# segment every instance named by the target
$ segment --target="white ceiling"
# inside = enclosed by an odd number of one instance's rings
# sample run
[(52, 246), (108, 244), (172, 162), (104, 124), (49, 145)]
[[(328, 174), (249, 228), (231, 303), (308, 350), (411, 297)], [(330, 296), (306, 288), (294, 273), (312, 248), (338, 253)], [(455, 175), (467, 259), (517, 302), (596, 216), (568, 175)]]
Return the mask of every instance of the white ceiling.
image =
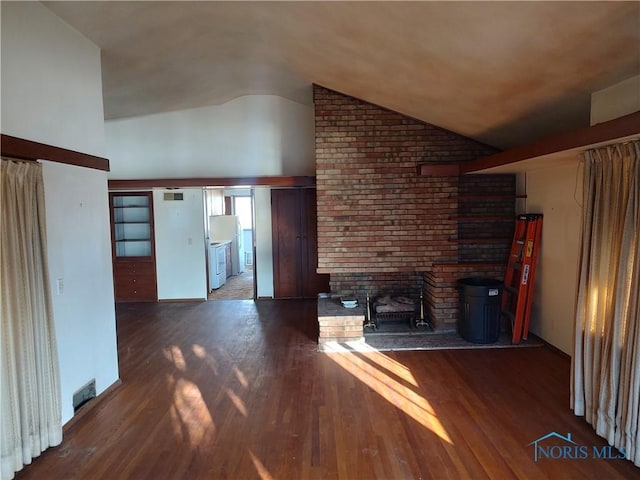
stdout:
[(313, 82), (505, 149), (543, 136), (589, 125), (590, 93), (640, 73), (640, 2), (183, 2), (72, 2), (44, 2), (47, 7), (101, 48), (105, 115), (109, 119), (218, 104), (246, 94), (273, 94), (310, 105)]

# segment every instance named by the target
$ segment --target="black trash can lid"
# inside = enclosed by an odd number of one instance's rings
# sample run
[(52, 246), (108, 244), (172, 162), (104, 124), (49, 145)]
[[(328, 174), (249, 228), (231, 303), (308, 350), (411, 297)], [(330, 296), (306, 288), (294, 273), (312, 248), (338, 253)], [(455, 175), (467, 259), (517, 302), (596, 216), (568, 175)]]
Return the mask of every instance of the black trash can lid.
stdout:
[(491, 278), (485, 277), (470, 277), (466, 278), (460, 279), (457, 282), (459, 286), (485, 287), (499, 287), (503, 285), (502, 281)]

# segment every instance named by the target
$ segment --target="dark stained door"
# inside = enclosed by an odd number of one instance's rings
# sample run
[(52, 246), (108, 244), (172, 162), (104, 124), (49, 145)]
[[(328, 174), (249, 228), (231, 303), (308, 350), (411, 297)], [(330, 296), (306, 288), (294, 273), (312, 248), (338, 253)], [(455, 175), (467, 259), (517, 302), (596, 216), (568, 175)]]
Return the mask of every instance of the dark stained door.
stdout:
[(273, 267), (274, 275), (274, 298), (290, 298), (313, 297), (322, 292), (328, 292), (329, 286), (329, 275), (316, 273), (317, 265), (317, 218), (316, 195), (315, 189), (307, 188), (293, 188), (289, 189), (271, 189), (272, 211)]
[(274, 286), (274, 298), (293, 298), (299, 296), (299, 259), (301, 254), (299, 189), (272, 189), (271, 193), (272, 211), (272, 235)]

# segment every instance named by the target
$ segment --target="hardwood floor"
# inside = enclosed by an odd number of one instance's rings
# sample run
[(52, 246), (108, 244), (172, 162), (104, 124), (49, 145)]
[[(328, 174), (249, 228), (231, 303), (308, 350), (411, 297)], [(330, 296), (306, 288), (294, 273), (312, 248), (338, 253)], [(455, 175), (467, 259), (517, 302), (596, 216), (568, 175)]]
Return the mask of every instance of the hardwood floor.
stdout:
[(209, 292), (208, 297), (209, 300), (230, 299), (254, 299), (254, 274), (252, 266), (248, 265), (242, 274), (227, 278), (225, 284), (220, 288)]
[(128, 304), (117, 307), (121, 386), (82, 416), (67, 430), (63, 444), (46, 452), (16, 476), (20, 479), (391, 479), (511, 479), (640, 479), (640, 470), (626, 460), (541, 458), (535, 463), (532, 441), (550, 432), (569, 433), (579, 446), (606, 445), (581, 418), (575, 417), (569, 409), (569, 360), (546, 348), (401, 352), (317, 353), (316, 301), (221, 301), (197, 303)]

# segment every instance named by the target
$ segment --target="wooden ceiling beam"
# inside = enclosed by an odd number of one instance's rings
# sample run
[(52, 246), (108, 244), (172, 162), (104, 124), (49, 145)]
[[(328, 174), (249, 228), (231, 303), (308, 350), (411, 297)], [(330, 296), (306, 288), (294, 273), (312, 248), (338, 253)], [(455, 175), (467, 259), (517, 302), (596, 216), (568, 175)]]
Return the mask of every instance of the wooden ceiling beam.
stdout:
[(314, 176), (259, 176), (255, 177), (205, 177), (187, 178), (153, 179), (109, 180), (108, 185), (109, 190), (124, 190), (161, 188), (215, 187), (250, 186), (291, 187), (308, 187), (316, 185), (316, 180)]
[(526, 145), (488, 156), (465, 162), (453, 164), (421, 164), (418, 169), (419, 175), (436, 176), (445, 176), (477, 172), (491, 168), (514, 164), (547, 155), (573, 150), (584, 150), (619, 140), (640, 136), (640, 111), (631, 114), (591, 126), (568, 132), (547, 137)]
[(106, 171), (109, 172), (109, 161), (105, 158), (37, 142), (30, 140), (3, 134), (0, 134), (0, 152), (2, 156), (26, 160), (46, 160), (54, 162)]
[(486, 169), (515, 163), (542, 156), (574, 149), (586, 150), (599, 144), (610, 142), (635, 135), (640, 135), (640, 111), (619, 118), (569, 132), (550, 136), (526, 145), (518, 147), (499, 153), (460, 164), (460, 174), (471, 173)]

